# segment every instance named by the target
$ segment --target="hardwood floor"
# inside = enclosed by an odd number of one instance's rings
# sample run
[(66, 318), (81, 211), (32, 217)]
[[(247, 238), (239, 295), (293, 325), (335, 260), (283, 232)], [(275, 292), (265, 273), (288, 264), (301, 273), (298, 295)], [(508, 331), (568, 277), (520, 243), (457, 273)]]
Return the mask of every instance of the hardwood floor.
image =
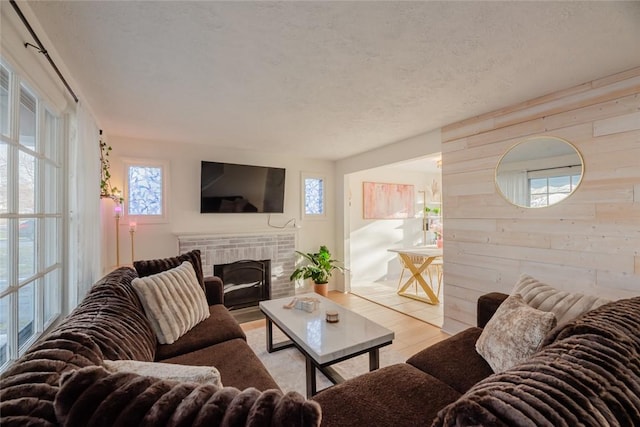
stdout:
[[(419, 351), (448, 337), (448, 335), (440, 331), (440, 328), (367, 300), (356, 295), (343, 293), (331, 290), (328, 297), (333, 301), (390, 329), (395, 332), (395, 339), (390, 347), (407, 358)], [(265, 319), (240, 324), (245, 331), (265, 326)]]
[[(440, 303), (436, 305), (429, 304), (425, 302), (398, 295), (397, 292), (398, 280), (390, 280), (388, 281), (367, 282), (359, 281), (351, 284), (351, 293), (399, 312), (431, 324), (437, 327), (442, 327), (443, 321), (443, 306), (442, 291), (440, 294)], [(410, 288), (410, 292), (414, 292), (425, 299), (426, 294), (419, 288), (414, 285)]]

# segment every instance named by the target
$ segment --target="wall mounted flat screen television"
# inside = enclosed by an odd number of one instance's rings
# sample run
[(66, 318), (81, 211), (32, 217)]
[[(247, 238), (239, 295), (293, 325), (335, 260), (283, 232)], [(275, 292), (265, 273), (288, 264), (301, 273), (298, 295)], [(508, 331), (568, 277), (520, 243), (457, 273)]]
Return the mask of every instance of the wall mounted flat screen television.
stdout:
[(201, 166), (201, 213), (284, 213), (285, 168), (280, 168), (202, 161)]

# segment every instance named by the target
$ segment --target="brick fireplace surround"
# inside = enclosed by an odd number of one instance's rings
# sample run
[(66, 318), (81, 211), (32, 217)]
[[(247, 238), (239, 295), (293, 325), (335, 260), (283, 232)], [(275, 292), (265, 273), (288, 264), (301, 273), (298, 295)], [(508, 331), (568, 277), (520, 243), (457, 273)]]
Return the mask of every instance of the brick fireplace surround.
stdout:
[(271, 298), (273, 299), (295, 295), (295, 283), (288, 280), (295, 267), (295, 231), (279, 231), (242, 234), (238, 233), (230, 234), (210, 234), (204, 235), (192, 234), (178, 235), (178, 243), (179, 253), (187, 252), (198, 248), (201, 252), (204, 276), (213, 275), (213, 266), (217, 264), (225, 264), (243, 260), (271, 260)]

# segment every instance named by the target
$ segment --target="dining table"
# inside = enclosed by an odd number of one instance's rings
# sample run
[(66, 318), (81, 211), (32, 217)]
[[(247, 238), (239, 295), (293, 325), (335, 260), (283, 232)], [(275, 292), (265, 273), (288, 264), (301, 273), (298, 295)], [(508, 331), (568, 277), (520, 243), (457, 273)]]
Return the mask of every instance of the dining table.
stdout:
[[(407, 248), (391, 248), (387, 251), (397, 253), (402, 260), (404, 264), (411, 272), (411, 277), (398, 288), (397, 294), (431, 304), (439, 304), (438, 296), (434, 292), (431, 286), (426, 282), (422, 273), (426, 270), (433, 261), (443, 256), (443, 249), (435, 247), (411, 247)], [(407, 292), (414, 280), (422, 289), (425, 293), (427, 297)], [(417, 258), (422, 262), (415, 263)]]

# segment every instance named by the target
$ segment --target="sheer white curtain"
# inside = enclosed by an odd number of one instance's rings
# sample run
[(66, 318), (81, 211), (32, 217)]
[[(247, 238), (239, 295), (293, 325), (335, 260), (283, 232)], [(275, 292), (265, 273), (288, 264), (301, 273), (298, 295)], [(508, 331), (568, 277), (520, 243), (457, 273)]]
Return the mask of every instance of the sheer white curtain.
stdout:
[(515, 171), (513, 172), (500, 172), (497, 178), (498, 186), (504, 195), (515, 204), (522, 206), (529, 206), (528, 182), (527, 173), (526, 171)]
[(102, 275), (102, 259), (101, 255), (102, 239), (100, 215), (100, 160), (99, 131), (92, 114), (81, 102), (76, 105), (76, 109), (70, 121), (69, 174), (69, 211), (70, 215), (69, 228), (69, 255), (70, 287), (69, 302), (71, 309), (82, 299), (90, 287)]

